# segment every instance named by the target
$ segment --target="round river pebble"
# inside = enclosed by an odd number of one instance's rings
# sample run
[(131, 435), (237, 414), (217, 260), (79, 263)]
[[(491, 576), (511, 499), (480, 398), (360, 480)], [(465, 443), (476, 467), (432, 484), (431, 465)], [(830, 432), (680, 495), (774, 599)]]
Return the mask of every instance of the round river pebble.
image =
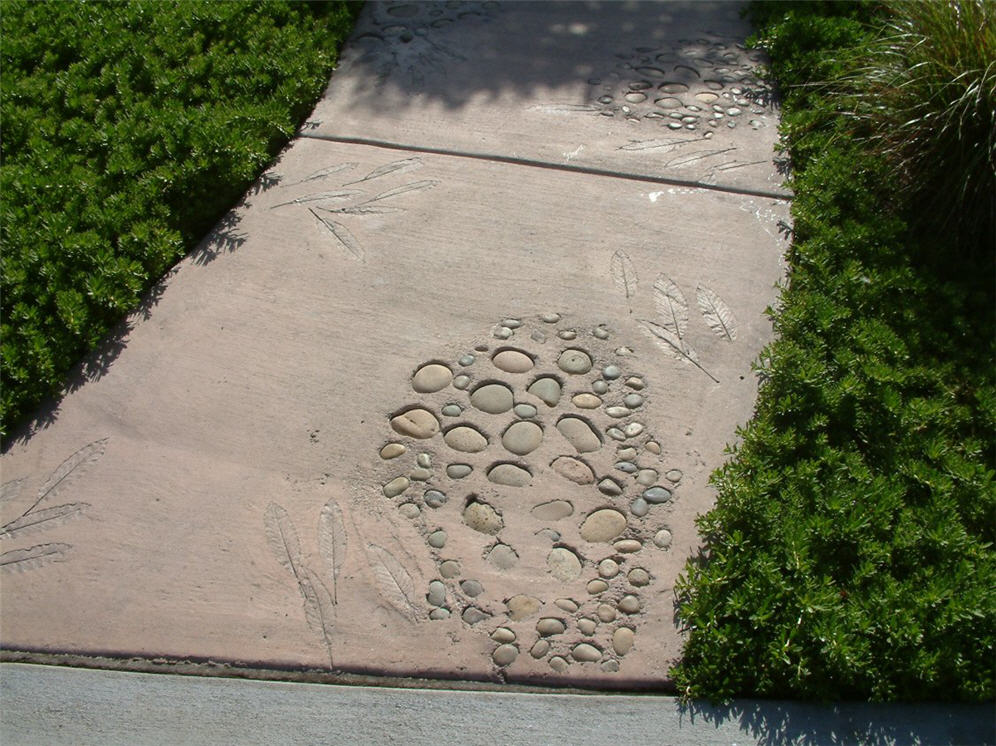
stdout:
[(555, 605), (559, 608), (570, 613), (574, 613), (578, 611), (579, 607), (577, 603), (573, 599), (567, 598), (563, 598), (555, 600)]
[(586, 352), (576, 349), (566, 349), (560, 356), (558, 360), (558, 367), (565, 372), (572, 374), (584, 374), (591, 370), (592, 365), (592, 361), (590, 357)]
[(543, 439), (543, 431), (541, 427), (533, 422), (519, 421), (511, 424), (502, 435), (502, 443), (506, 450), (518, 455), (525, 455), (539, 447)]
[(508, 373), (522, 373), (531, 369), (534, 364), (532, 358), (528, 355), (521, 351), (512, 349), (507, 349), (496, 353), (492, 360), (493, 364), (499, 369)]
[(569, 416), (564, 416), (558, 422), (556, 427), (568, 442), (580, 453), (594, 452), (601, 448), (602, 442), (598, 435), (589, 424), (580, 418)]
[(641, 497), (637, 497), (632, 502), (630, 506), (630, 512), (636, 517), (645, 517), (649, 512), (650, 508), (649, 503)]
[(386, 497), (391, 498), (395, 497), (401, 494), (410, 486), (410, 482), (408, 478), (400, 476), (383, 485), (383, 492)]
[(483, 586), (478, 580), (468, 579), (461, 582), (460, 585), (461, 591), (468, 596), (473, 598), (483, 593)]
[(506, 666), (512, 663), (516, 658), (519, 652), (517, 647), (512, 644), (502, 644), (497, 647), (493, 654), (493, 659), (496, 664), (500, 666)]
[(608, 384), (602, 380), (596, 380), (592, 385), (592, 390), (597, 394), (603, 395), (608, 392), (609, 388)]
[(441, 412), (444, 416), (451, 417), (455, 417), (460, 415), (463, 411), (462, 407), (457, 404), (448, 404), (442, 407)]
[(412, 386), (415, 391), (421, 393), (431, 393), (439, 391), (449, 385), (453, 377), (452, 371), (446, 366), (439, 364), (427, 364), (419, 369), (412, 378)]
[(513, 395), (511, 389), (504, 385), (491, 383), (483, 385), (474, 390), (470, 396), (470, 403), (479, 410), (491, 414), (498, 414), (506, 412), (513, 408)]
[(534, 597), (522, 594), (511, 597), (506, 603), (509, 618), (513, 621), (520, 621), (529, 617), (536, 613), (542, 605), (541, 601)]
[(633, 630), (627, 627), (620, 627), (614, 632), (612, 640), (613, 649), (617, 655), (624, 656), (632, 649), (635, 636)]
[(595, 476), (591, 468), (581, 460), (576, 458), (565, 456), (561, 456), (554, 460), (552, 464), (552, 468), (556, 473), (565, 478), (580, 485), (590, 484), (594, 482)]
[(495, 466), (487, 472), (487, 476), (488, 480), (496, 484), (515, 487), (523, 487), (529, 484), (532, 477), (531, 473), (526, 469), (517, 465), (509, 463), (503, 463)]
[(444, 548), (447, 538), (447, 533), (443, 530), (438, 530), (429, 534), (427, 538), (427, 543), (434, 548)]
[(424, 502), (431, 508), (439, 508), (447, 502), (447, 496), (439, 490), (429, 490), (424, 493), (423, 498)]
[(454, 378), (453, 382), (453, 386), (458, 389), (463, 390), (467, 388), (470, 384), (471, 380), (469, 376), (465, 375), (459, 375)]
[(469, 475), (473, 469), (469, 464), (456, 463), (447, 465), (446, 470), (447, 476), (453, 479), (461, 479)]
[(491, 505), (479, 502), (472, 502), (463, 510), (463, 519), (465, 524), (474, 530), (482, 533), (494, 535), (500, 532), (504, 525), (501, 517)]
[(654, 504), (660, 504), (668, 501), (671, 497), (671, 493), (668, 489), (658, 486), (648, 488), (642, 493), (642, 497), (649, 503)]
[(537, 414), (537, 408), (530, 404), (523, 403), (515, 405), (514, 412), (516, 416), (526, 419), (535, 417)]
[(539, 520), (548, 521), (554, 521), (562, 519), (571, 515), (574, 511), (574, 507), (569, 501), (563, 500), (553, 500), (534, 506), (531, 510), (531, 514)]
[(499, 543), (494, 546), (488, 554), (487, 558), (490, 564), (500, 570), (508, 570), (514, 567), (517, 563), (519, 558), (513, 548), (505, 544)]
[(601, 406), (602, 402), (601, 398), (594, 394), (586, 393), (583, 393), (573, 396), (572, 401), (576, 407), (583, 409), (596, 409)]
[(623, 533), (627, 525), (627, 518), (620, 512), (613, 509), (599, 509), (588, 515), (580, 528), (580, 536), (588, 542), (608, 542)]
[(548, 570), (554, 577), (562, 582), (571, 582), (581, 575), (582, 563), (578, 556), (569, 549), (561, 547), (556, 547), (548, 554), (547, 561), (547, 566)]
[(561, 385), (555, 378), (549, 377), (540, 377), (528, 387), (527, 391), (541, 400), (546, 404), (551, 407), (555, 406), (559, 401), (562, 391)]
[(572, 657), (579, 662), (595, 662), (601, 659), (601, 651), (596, 647), (587, 643), (581, 643), (572, 648)]
[(619, 566), (617, 562), (609, 557), (599, 562), (598, 567), (598, 572), (601, 577), (608, 579), (615, 577), (619, 571)]
[(439, 423), (434, 414), (425, 409), (417, 408), (401, 413), (390, 420), (391, 427), (400, 434), (419, 439), (427, 439), (433, 437), (439, 430)]
[(491, 639), (500, 643), (510, 643), (515, 641), (516, 635), (514, 631), (506, 627), (499, 627), (492, 632)]
[(566, 626), (562, 620), (551, 617), (547, 617), (539, 620), (536, 625), (536, 629), (539, 634), (544, 637), (548, 636), (561, 634), (566, 630)]
[(644, 568), (635, 568), (628, 573), (627, 578), (629, 583), (634, 586), (640, 587), (648, 585), (650, 581), (650, 575)]
[(406, 447), (399, 443), (388, 443), (380, 450), (380, 457), (385, 460), (389, 460), (400, 456), (406, 452)]
[(456, 426), (446, 432), (443, 437), (445, 443), (455, 450), (463, 452), (472, 453), (483, 451), (488, 446), (488, 440), (481, 432), (469, 426)]
[(656, 533), (653, 540), (655, 545), (663, 549), (670, 547), (672, 540), (672, 535), (670, 531), (666, 529), (662, 529)]
[(450, 579), (460, 576), (461, 568), (459, 563), (455, 560), (446, 560), (439, 564), (440, 575), (444, 578)]

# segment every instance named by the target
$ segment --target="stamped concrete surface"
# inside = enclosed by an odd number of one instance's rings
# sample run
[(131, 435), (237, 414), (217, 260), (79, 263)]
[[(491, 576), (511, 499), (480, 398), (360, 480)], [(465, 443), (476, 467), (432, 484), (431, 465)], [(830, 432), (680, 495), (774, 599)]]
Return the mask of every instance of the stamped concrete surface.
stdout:
[(991, 707), (973, 706), (836, 704), (824, 706), (774, 701), (738, 700), (722, 707), (699, 703), (684, 705), (670, 697), (503, 693), (332, 686), (159, 675), (8, 664), (0, 666), (0, 741), (11, 744), (109, 744), (184, 743), (239, 744), (318, 743), (407, 744), (603, 744), (612, 739), (627, 743), (721, 745), (890, 744), (978, 745), (996, 743)]
[[(674, 168), (656, 162), (606, 147), (620, 114), (578, 118), (575, 129), (612, 176), (535, 161), (424, 150), (423, 133), (460, 146), (470, 119), (487, 129), (500, 117), (524, 136), (491, 144), (552, 142), (565, 131), (530, 113), (551, 99), (539, 72), (550, 66), (550, 87), (600, 49), (609, 58), (644, 34), (662, 49), (676, 33), (658, 14), (684, 13), (680, 39), (702, 39), (737, 6), (625, 5), (618, 12), (648, 14), (633, 30), (577, 21), (602, 35), (577, 46), (533, 44), (534, 78), (494, 80), (488, 66), (464, 69), (451, 59), (441, 73), (432, 55), (411, 66), (441, 91), (459, 73), (445, 116), (429, 122), (417, 99), (389, 116), (357, 92), (364, 82), (394, 96), (396, 69), (376, 79), (361, 61), (369, 26), (409, 8), (371, 5), (313, 122), (203, 245), (172, 272), (108, 348), (116, 353), (99, 376), (74, 382), (55, 413), (12, 443), (2, 458), (2, 646), (13, 650), (221, 662), (247, 666), (612, 688), (662, 688), (682, 643), (673, 619), (674, 581), (699, 544), (693, 520), (713, 503), (708, 478), (752, 410), (757, 385), (750, 366), (772, 333), (765, 311), (783, 274), (781, 224), (789, 212), (785, 199), (761, 194), (777, 181), (766, 127), (709, 128), (737, 151), (754, 148), (769, 160), (742, 170), (720, 190), (663, 182)], [(379, 39), (378, 55), (407, 60), (414, 41), (443, 45), (460, 22), (480, 31), (473, 46), (484, 60), (509, 52), (511, 70), (527, 61), (526, 49), (509, 51), (509, 33), (486, 36), (484, 18), (508, 25), (516, 12), (528, 16), (522, 37), (595, 11), (576, 4), (475, 5), (451, 24)], [(351, 122), (362, 122), (401, 142), (405, 145), (348, 143)], [(417, 13), (455, 8), (415, 5)], [(331, 140), (342, 115), (343, 141)], [(661, 127), (654, 117), (631, 126)]]

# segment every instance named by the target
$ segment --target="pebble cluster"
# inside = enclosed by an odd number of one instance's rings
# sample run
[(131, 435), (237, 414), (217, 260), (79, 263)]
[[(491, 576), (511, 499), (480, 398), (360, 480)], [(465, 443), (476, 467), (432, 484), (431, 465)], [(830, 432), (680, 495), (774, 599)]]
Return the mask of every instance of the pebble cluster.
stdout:
[[(425, 597), (431, 620), (458, 618), (467, 626), (485, 629), (493, 642), (492, 661), (499, 670), (511, 666), (524, 652), (559, 674), (578, 664), (597, 664), (601, 672), (614, 673), (633, 646), (646, 601), (643, 590), (654, 581), (649, 553), (667, 551), (672, 539), (660, 507), (671, 501), (683, 475), (679, 469), (663, 467), (663, 446), (649, 434), (642, 413), (649, 399), (646, 377), (626, 371), (634, 351), (613, 341), (607, 325), (577, 326), (553, 311), (532, 319), (504, 318), (492, 329), (490, 337), (451, 360), (429, 360), (414, 368), (410, 381), (412, 403), (387, 415), (392, 437), (381, 445), (383, 498), (394, 501), (400, 514), (418, 527), (436, 564), (438, 577), (429, 581)], [(507, 594), (507, 588), (516, 584), (523, 547), (503, 538), (511, 509), (528, 522), (535, 541), (546, 547), (544, 572), (563, 586), (557, 597), (539, 598), (526, 592)], [(490, 576), (467, 577), (468, 558), (448, 554), (446, 541), (455, 531), (478, 539)], [(552, 499), (528, 488), (542, 473), (571, 486), (568, 499)]]
[(756, 130), (766, 125), (765, 116), (771, 101), (771, 89), (753, 73), (761, 55), (727, 40), (716, 38), (703, 38), (694, 40), (680, 40), (672, 46), (662, 48), (638, 47), (629, 52), (617, 54), (616, 69), (588, 80), (590, 100), (602, 116), (621, 116), (633, 121), (656, 121), (670, 130), (703, 132), (705, 137), (710, 138), (714, 130), (721, 127), (734, 128), (745, 121)]

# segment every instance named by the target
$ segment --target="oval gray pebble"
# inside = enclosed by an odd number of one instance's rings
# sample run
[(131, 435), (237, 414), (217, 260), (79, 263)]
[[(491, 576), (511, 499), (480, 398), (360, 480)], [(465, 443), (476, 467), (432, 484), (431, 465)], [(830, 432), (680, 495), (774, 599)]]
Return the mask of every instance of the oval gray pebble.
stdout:
[(576, 339), (576, 333), (572, 330), (560, 330), (557, 336), (561, 339), (568, 341)]
[(592, 332), (595, 337), (604, 340), (609, 338), (609, 332), (603, 327), (600, 326), (595, 328)]
[(409, 479), (402, 476), (396, 478), (383, 485), (383, 492), (386, 497), (391, 498), (398, 496), (402, 493), (409, 487), (410, 483)]
[(629, 416), (631, 413), (630, 409), (624, 406), (610, 406), (605, 408), (605, 412), (609, 417), (616, 418), (621, 418)]
[(493, 654), (493, 659), (496, 664), (500, 666), (506, 666), (511, 664), (516, 658), (519, 652), (517, 646), (510, 644), (502, 644), (497, 647)]
[(421, 511), (418, 505), (409, 502), (399, 505), (399, 512), (406, 518), (413, 519), (419, 515)]
[(636, 480), (639, 485), (646, 487), (653, 486), (657, 480), (658, 472), (653, 469), (641, 469), (638, 473)]
[(620, 485), (613, 479), (607, 477), (600, 480), (597, 486), (600, 492), (609, 496), (617, 496), (621, 495), (623, 491)]
[(464, 622), (471, 625), (475, 624), (491, 617), (491, 615), (477, 607), (469, 606), (463, 612), (461, 616)]
[(492, 383), (479, 386), (470, 394), (470, 403), (479, 410), (491, 414), (498, 414), (506, 412), (513, 408), (513, 397), (512, 390), (504, 384)]
[(537, 414), (537, 408), (530, 404), (523, 403), (515, 405), (514, 410), (515, 415), (521, 418), (534, 418)]
[(502, 321), (502, 324), (508, 328), (513, 329), (519, 328), (522, 324), (521, 320), (514, 318), (507, 318)]
[(613, 439), (619, 441), (624, 441), (627, 437), (620, 428), (611, 427), (606, 430), (606, 434)]
[(442, 620), (446, 619), (450, 617), (451, 613), (449, 609), (439, 607), (441, 608), (435, 608), (430, 611), (429, 616), (430, 620)]
[(431, 533), (427, 538), (427, 543), (434, 548), (441, 548), (445, 546), (447, 535), (444, 530), (438, 530)]
[(445, 560), (439, 564), (440, 575), (444, 578), (451, 579), (460, 575), (461, 569), (459, 562), (455, 560)]
[(566, 626), (562, 620), (551, 617), (547, 617), (539, 620), (536, 625), (536, 629), (539, 634), (544, 637), (548, 636), (561, 634), (566, 630)]
[(461, 390), (466, 389), (469, 385), (471, 380), (469, 376), (463, 375), (457, 375), (453, 380), (452, 385), (456, 388)]
[(609, 387), (605, 381), (601, 380), (596, 380), (592, 385), (592, 390), (597, 394), (604, 394), (608, 391)]
[(468, 579), (460, 582), (460, 589), (468, 596), (473, 598), (483, 593), (483, 586), (478, 580)]
[(528, 387), (527, 392), (541, 399), (546, 404), (551, 407), (555, 406), (558, 403), (562, 393), (562, 388), (559, 382), (555, 378), (549, 377), (540, 377)]
[(591, 358), (587, 353), (582, 350), (576, 349), (568, 349), (563, 351), (558, 360), (558, 367), (565, 372), (576, 375), (585, 373), (591, 370), (592, 364)]
[(672, 469), (667, 471), (665, 475), (666, 478), (673, 483), (678, 483), (682, 479), (683, 475), (682, 471), (678, 469)]
[(447, 502), (447, 496), (439, 490), (429, 490), (424, 493), (423, 498), (427, 505), (432, 508), (438, 508)]
[(603, 369), (602, 374), (605, 379), (610, 380), (618, 379), (621, 375), (621, 370), (617, 366), (613, 365), (608, 365)]
[(533, 658), (538, 659), (542, 658), (549, 652), (550, 644), (547, 640), (540, 639), (534, 644), (530, 650), (530, 654)]
[(630, 508), (630, 512), (637, 517), (643, 517), (647, 515), (649, 511), (649, 503), (640, 496), (632, 501)]
[(457, 404), (448, 404), (441, 409), (441, 413), (445, 416), (450, 417), (454, 417), (458, 416), (463, 412), (462, 408)]
[(510, 338), (513, 334), (513, 330), (505, 326), (500, 326), (493, 331), (493, 336), (498, 339), (506, 339)]
[(469, 354), (461, 357), (458, 361), (459, 365), (463, 367), (467, 367), (473, 364), (476, 359), (474, 355)]
[(426, 597), (429, 604), (433, 606), (444, 606), (446, 598), (446, 587), (440, 580), (432, 580), (428, 586), (428, 593)]
[(557, 673), (563, 673), (569, 668), (569, 662), (561, 656), (554, 656), (550, 658), (549, 663), (550, 667)]
[(473, 469), (469, 464), (455, 463), (457, 464), (451, 464), (446, 467), (446, 472), (449, 477), (453, 479), (461, 479), (469, 475)]
[(631, 409), (635, 409), (641, 406), (644, 400), (642, 396), (638, 394), (629, 394), (624, 397), (624, 405)]
[(619, 671), (620, 665), (618, 661), (613, 659), (604, 661), (600, 666), (600, 668), (603, 672), (610, 673), (614, 673)]
[(671, 497), (671, 492), (666, 488), (658, 486), (654, 486), (646, 490), (642, 493), (642, 497), (650, 504), (660, 504), (668, 501)]
[(554, 312), (546, 312), (548, 313), (543, 313), (540, 317), (543, 322), (548, 323), (557, 323), (561, 318), (561, 314)]
[(614, 464), (614, 468), (625, 473), (630, 474), (634, 474), (639, 470), (636, 464), (630, 461), (620, 461)]

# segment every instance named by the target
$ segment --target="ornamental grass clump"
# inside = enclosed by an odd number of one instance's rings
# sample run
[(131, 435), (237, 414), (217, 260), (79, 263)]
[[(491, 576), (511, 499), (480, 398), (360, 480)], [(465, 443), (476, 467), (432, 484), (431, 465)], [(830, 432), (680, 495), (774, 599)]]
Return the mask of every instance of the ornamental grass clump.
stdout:
[(996, 4), (988, 0), (949, 0), (928, 2), (886, 1), (887, 19), (882, 33), (866, 47), (854, 72), (844, 78), (845, 86), (853, 97), (853, 116), (868, 128), (870, 144), (892, 165), (892, 175), (905, 194), (915, 226), (934, 235), (954, 235), (961, 252), (979, 253), (996, 250)]

